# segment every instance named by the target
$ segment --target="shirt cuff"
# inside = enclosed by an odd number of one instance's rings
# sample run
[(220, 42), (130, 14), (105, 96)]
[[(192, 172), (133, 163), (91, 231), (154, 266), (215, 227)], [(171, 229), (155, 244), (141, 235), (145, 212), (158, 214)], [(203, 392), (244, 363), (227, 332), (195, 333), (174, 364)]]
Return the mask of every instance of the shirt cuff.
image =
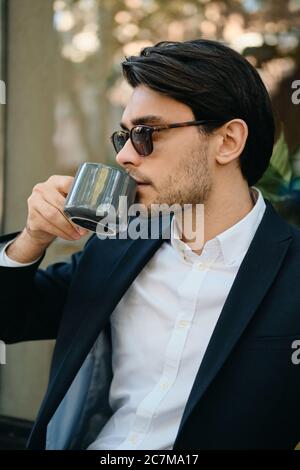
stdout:
[(0, 245), (0, 266), (5, 267), (21, 267), (28, 266), (35, 263), (40, 257), (33, 261), (28, 263), (22, 263), (11, 259), (6, 253), (6, 249), (17, 237), (16, 237), (8, 242), (2, 243)]

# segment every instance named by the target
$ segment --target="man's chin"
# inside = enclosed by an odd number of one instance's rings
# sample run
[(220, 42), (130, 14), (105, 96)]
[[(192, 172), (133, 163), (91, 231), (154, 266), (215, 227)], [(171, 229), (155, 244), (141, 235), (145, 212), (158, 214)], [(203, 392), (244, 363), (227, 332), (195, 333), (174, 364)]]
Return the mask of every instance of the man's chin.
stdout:
[(153, 200), (151, 203), (145, 204), (145, 209), (147, 212), (147, 216), (150, 217), (155, 217), (159, 215), (161, 215), (166, 216), (174, 213), (175, 212), (181, 212), (183, 207), (179, 204), (175, 203), (170, 204), (166, 202), (162, 201)]
[(142, 210), (141, 217), (154, 217), (161, 214), (163, 215), (167, 215), (171, 213), (178, 212), (182, 211), (184, 205), (175, 201), (169, 197), (164, 198), (153, 191), (149, 192), (150, 186), (146, 185), (145, 186), (144, 190), (138, 191), (136, 197), (135, 203), (142, 205)]

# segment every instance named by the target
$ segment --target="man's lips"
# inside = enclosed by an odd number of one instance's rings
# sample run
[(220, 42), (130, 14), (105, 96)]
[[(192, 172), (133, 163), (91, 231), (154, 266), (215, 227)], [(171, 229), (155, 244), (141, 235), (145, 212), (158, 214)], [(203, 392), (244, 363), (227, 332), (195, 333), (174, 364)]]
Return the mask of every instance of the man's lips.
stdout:
[(130, 177), (131, 175), (131, 178), (135, 180), (135, 182), (139, 185), (148, 185), (151, 183), (142, 182), (144, 181), (139, 180), (136, 178), (131, 174), (130, 173), (128, 170), (126, 170), (129, 175)]
[(136, 183), (139, 185), (146, 185), (150, 183), (144, 183), (146, 182), (139, 181), (135, 179)]
[(143, 192), (144, 188), (145, 188), (150, 185), (147, 183), (137, 183), (137, 191), (139, 192)]

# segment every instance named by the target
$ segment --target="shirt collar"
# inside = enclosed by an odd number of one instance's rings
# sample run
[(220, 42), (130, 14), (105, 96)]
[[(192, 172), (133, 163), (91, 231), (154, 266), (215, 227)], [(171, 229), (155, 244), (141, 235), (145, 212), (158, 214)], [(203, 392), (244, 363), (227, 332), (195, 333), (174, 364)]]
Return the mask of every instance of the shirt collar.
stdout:
[(265, 211), (266, 205), (261, 192), (258, 188), (252, 186), (250, 189), (255, 201), (254, 205), (250, 212), (238, 222), (212, 239), (205, 242), (200, 256), (193, 252), (189, 245), (179, 239), (179, 229), (176, 223), (176, 217), (172, 217), (170, 229), (170, 243), (175, 250), (187, 261), (195, 262), (207, 258), (207, 260), (214, 258), (220, 253), (226, 265), (235, 265), (239, 263), (248, 249)]

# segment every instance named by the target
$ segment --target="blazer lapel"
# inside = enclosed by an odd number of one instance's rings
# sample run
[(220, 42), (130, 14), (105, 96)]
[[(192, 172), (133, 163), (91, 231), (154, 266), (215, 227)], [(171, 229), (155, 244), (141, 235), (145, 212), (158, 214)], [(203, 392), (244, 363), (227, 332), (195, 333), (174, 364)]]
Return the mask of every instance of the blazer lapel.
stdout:
[(291, 235), (288, 225), (283, 223), (269, 202), (265, 200), (267, 206), (266, 211), (244, 258), (231, 289), (222, 310), (197, 374), (184, 411), (173, 448), (176, 449), (180, 436), (184, 429), (193, 410), (223, 365), (235, 345), (250, 321), (263, 298), (266, 294), (278, 272), (285, 256), (291, 240)]

